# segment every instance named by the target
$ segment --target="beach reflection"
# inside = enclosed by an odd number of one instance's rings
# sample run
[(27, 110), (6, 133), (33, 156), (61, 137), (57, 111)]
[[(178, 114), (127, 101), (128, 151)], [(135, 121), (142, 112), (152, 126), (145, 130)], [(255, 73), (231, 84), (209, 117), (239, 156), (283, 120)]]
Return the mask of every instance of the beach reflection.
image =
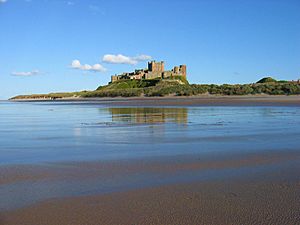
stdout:
[(187, 124), (188, 120), (188, 108), (108, 108), (109, 111), (112, 117), (112, 122), (132, 123), (137, 124), (153, 124), (170, 123)]

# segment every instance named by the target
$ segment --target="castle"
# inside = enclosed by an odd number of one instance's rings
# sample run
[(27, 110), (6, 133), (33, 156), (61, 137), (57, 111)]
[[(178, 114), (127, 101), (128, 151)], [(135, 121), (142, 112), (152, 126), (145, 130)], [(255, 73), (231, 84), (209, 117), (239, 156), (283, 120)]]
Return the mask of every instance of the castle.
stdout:
[(172, 70), (168, 71), (165, 71), (164, 67), (164, 63), (162, 60), (161, 62), (151, 61), (152, 62), (148, 62), (148, 68), (146, 69), (140, 69), (136, 70), (133, 72), (129, 73), (125, 73), (118, 75), (111, 76), (111, 83), (121, 80), (128, 80), (133, 79), (138, 80), (147, 79), (145, 80), (154, 79), (167, 79), (176, 76), (181, 76), (185, 78), (187, 74), (186, 65), (175, 66)]

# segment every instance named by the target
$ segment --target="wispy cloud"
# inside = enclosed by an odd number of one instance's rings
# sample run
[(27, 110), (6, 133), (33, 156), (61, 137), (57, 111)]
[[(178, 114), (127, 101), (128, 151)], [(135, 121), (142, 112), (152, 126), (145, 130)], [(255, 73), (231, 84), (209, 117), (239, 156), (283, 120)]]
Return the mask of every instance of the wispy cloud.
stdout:
[(83, 66), (79, 60), (73, 60), (71, 64), (71, 68), (85, 71), (98, 72), (104, 72), (108, 70), (100, 64), (93, 64), (95, 65), (84, 64)]
[(99, 6), (93, 5), (89, 5), (89, 9), (93, 11), (100, 11), (100, 10)]
[(147, 55), (140, 55), (133, 57), (126, 56), (121, 54), (115, 55), (111, 54), (107, 54), (103, 57), (102, 61), (106, 63), (117, 64), (125, 64), (136, 65), (138, 62), (150, 60), (152, 59), (152, 57)]
[(94, 5), (89, 5), (88, 8), (91, 13), (95, 15), (100, 14), (104, 16), (106, 14), (103, 8), (102, 8), (97, 5), (96, 5), (92, 4)]
[(75, 3), (72, 1), (66, 1), (66, 4), (70, 6), (74, 5)]
[(25, 71), (21, 72), (12, 72), (11, 75), (14, 76), (21, 76), (25, 77), (37, 75), (41, 74), (42, 73), (38, 70), (32, 70), (34, 71), (24, 72)]
[(7, 2), (7, 0), (0, 0), (0, 4), (3, 3)]

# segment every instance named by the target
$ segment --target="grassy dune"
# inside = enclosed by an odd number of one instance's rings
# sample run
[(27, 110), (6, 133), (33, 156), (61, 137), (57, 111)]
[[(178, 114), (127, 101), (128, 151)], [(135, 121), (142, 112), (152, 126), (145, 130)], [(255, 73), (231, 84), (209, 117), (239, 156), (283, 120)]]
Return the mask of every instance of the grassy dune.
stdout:
[(257, 83), (247, 84), (225, 84), (221, 85), (209, 84), (190, 84), (185, 80), (177, 78), (166, 80), (132, 80), (120, 81), (103, 86), (98, 87), (96, 90), (92, 91), (71, 92), (59, 93), (24, 95), (15, 96), (10, 100), (29, 99), (50, 99), (73, 98), (80, 97), (80, 98), (103, 97), (129, 97), (144, 96), (148, 97), (155, 96), (164, 96), (168, 95), (181, 96), (192, 96), (204, 94), (219, 95), (252, 95), (257, 94), (280, 95), (296, 95), (300, 94), (300, 84), (296, 82), (278, 81), (268, 78), (264, 78)]

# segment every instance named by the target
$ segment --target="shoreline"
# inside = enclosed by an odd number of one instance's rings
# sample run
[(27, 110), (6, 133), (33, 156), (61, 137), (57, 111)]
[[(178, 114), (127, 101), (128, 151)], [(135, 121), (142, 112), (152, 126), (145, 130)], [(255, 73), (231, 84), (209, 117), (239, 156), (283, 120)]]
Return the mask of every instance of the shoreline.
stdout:
[(45, 102), (62, 103), (67, 102), (80, 104), (81, 103), (99, 104), (106, 105), (117, 105), (140, 106), (240, 106), (262, 106), (266, 105), (275, 106), (300, 106), (300, 95), (294, 95), (288, 96), (284, 95), (276, 96), (272, 95), (228, 96), (206, 95), (200, 96), (189, 96), (185, 97), (179, 96), (153, 97), (133, 97), (125, 98), (127, 97), (104, 98), (65, 98), (53, 100), (49, 99), (28, 99), (8, 100), (11, 102)]

